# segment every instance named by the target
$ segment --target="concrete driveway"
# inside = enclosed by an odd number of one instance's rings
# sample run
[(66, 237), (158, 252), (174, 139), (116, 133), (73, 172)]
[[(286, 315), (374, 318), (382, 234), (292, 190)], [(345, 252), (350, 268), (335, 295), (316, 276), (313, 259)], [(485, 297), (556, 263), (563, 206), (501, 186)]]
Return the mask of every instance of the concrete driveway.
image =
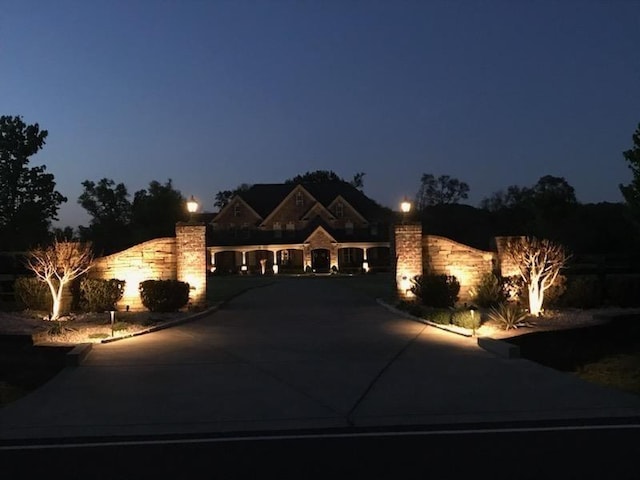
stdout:
[(528, 420), (619, 418), (640, 415), (640, 397), (600, 387), (525, 360), (501, 358), (478, 347), (475, 339), (463, 337), (415, 322), (386, 310), (371, 299), (350, 289), (343, 280), (328, 278), (292, 278), (245, 293), (220, 310), (191, 323), (113, 343), (95, 346), (81, 367), (68, 368), (38, 390), (0, 410), (0, 439), (90, 436), (248, 432), (314, 428), (419, 425)]

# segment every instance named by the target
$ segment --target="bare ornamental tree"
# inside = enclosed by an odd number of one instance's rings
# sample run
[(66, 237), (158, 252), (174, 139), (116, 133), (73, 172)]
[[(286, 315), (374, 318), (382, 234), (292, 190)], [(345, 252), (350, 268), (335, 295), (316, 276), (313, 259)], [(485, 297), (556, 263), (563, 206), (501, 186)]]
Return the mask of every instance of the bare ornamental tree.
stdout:
[(517, 267), (520, 275), (528, 289), (529, 305), (530, 314), (539, 316), (542, 312), (545, 291), (553, 285), (568, 257), (563, 246), (546, 239), (539, 240), (535, 237), (511, 238), (507, 243), (505, 252)]
[(90, 244), (77, 242), (62, 242), (55, 240), (50, 246), (35, 249), (29, 252), (26, 261), (27, 267), (42, 281), (47, 283), (53, 299), (53, 306), (51, 320), (56, 320), (60, 317), (62, 296), (65, 286), (74, 279), (87, 272), (91, 267), (93, 256)]

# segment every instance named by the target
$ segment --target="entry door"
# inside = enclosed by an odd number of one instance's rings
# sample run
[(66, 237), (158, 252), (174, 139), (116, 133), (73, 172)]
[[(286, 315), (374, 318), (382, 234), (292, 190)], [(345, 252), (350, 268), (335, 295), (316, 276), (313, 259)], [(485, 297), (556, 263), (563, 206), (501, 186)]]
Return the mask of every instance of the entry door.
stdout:
[(312, 268), (315, 273), (329, 273), (330, 269), (330, 254), (329, 250), (325, 249), (317, 249), (312, 251)]

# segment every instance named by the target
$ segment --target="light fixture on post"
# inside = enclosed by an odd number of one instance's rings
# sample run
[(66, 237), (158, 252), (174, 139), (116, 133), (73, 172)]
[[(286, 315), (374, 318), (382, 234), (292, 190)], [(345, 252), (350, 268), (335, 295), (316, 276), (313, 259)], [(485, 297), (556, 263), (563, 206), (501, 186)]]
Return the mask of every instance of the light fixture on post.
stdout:
[(403, 223), (406, 223), (406, 220), (407, 216), (411, 209), (411, 202), (405, 197), (404, 196), (404, 200), (401, 202), (400, 207), (403, 214)]
[(190, 215), (190, 220), (192, 223), (194, 214), (197, 210), (199, 205), (197, 201), (192, 194), (186, 204), (187, 205), (187, 209)]

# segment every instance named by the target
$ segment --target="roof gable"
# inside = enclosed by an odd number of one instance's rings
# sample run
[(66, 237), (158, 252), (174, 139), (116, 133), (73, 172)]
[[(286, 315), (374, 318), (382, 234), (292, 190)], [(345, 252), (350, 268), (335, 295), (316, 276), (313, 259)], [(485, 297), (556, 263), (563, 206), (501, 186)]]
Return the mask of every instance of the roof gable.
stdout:
[(310, 243), (313, 237), (321, 236), (325, 236), (330, 242), (335, 243), (336, 243), (336, 239), (321, 225), (319, 225), (310, 233), (304, 241), (306, 243)]
[(245, 208), (248, 213), (252, 217), (257, 221), (262, 220), (262, 216), (258, 213), (240, 196), (236, 195), (224, 206), (212, 220), (212, 224), (213, 223), (219, 222), (227, 217), (235, 218), (233, 211), (236, 205), (240, 205)]
[[(302, 184), (297, 184), (273, 210), (269, 214), (263, 221), (262, 224), (264, 225), (268, 223), (283, 209), (287, 206), (289, 202), (293, 201), (297, 201), (294, 199), (296, 195), (301, 194), (305, 196), (311, 200), (314, 204), (318, 202), (305, 188)], [(290, 218), (290, 220), (297, 220), (302, 217), (303, 214), (299, 214), (297, 218)]]

